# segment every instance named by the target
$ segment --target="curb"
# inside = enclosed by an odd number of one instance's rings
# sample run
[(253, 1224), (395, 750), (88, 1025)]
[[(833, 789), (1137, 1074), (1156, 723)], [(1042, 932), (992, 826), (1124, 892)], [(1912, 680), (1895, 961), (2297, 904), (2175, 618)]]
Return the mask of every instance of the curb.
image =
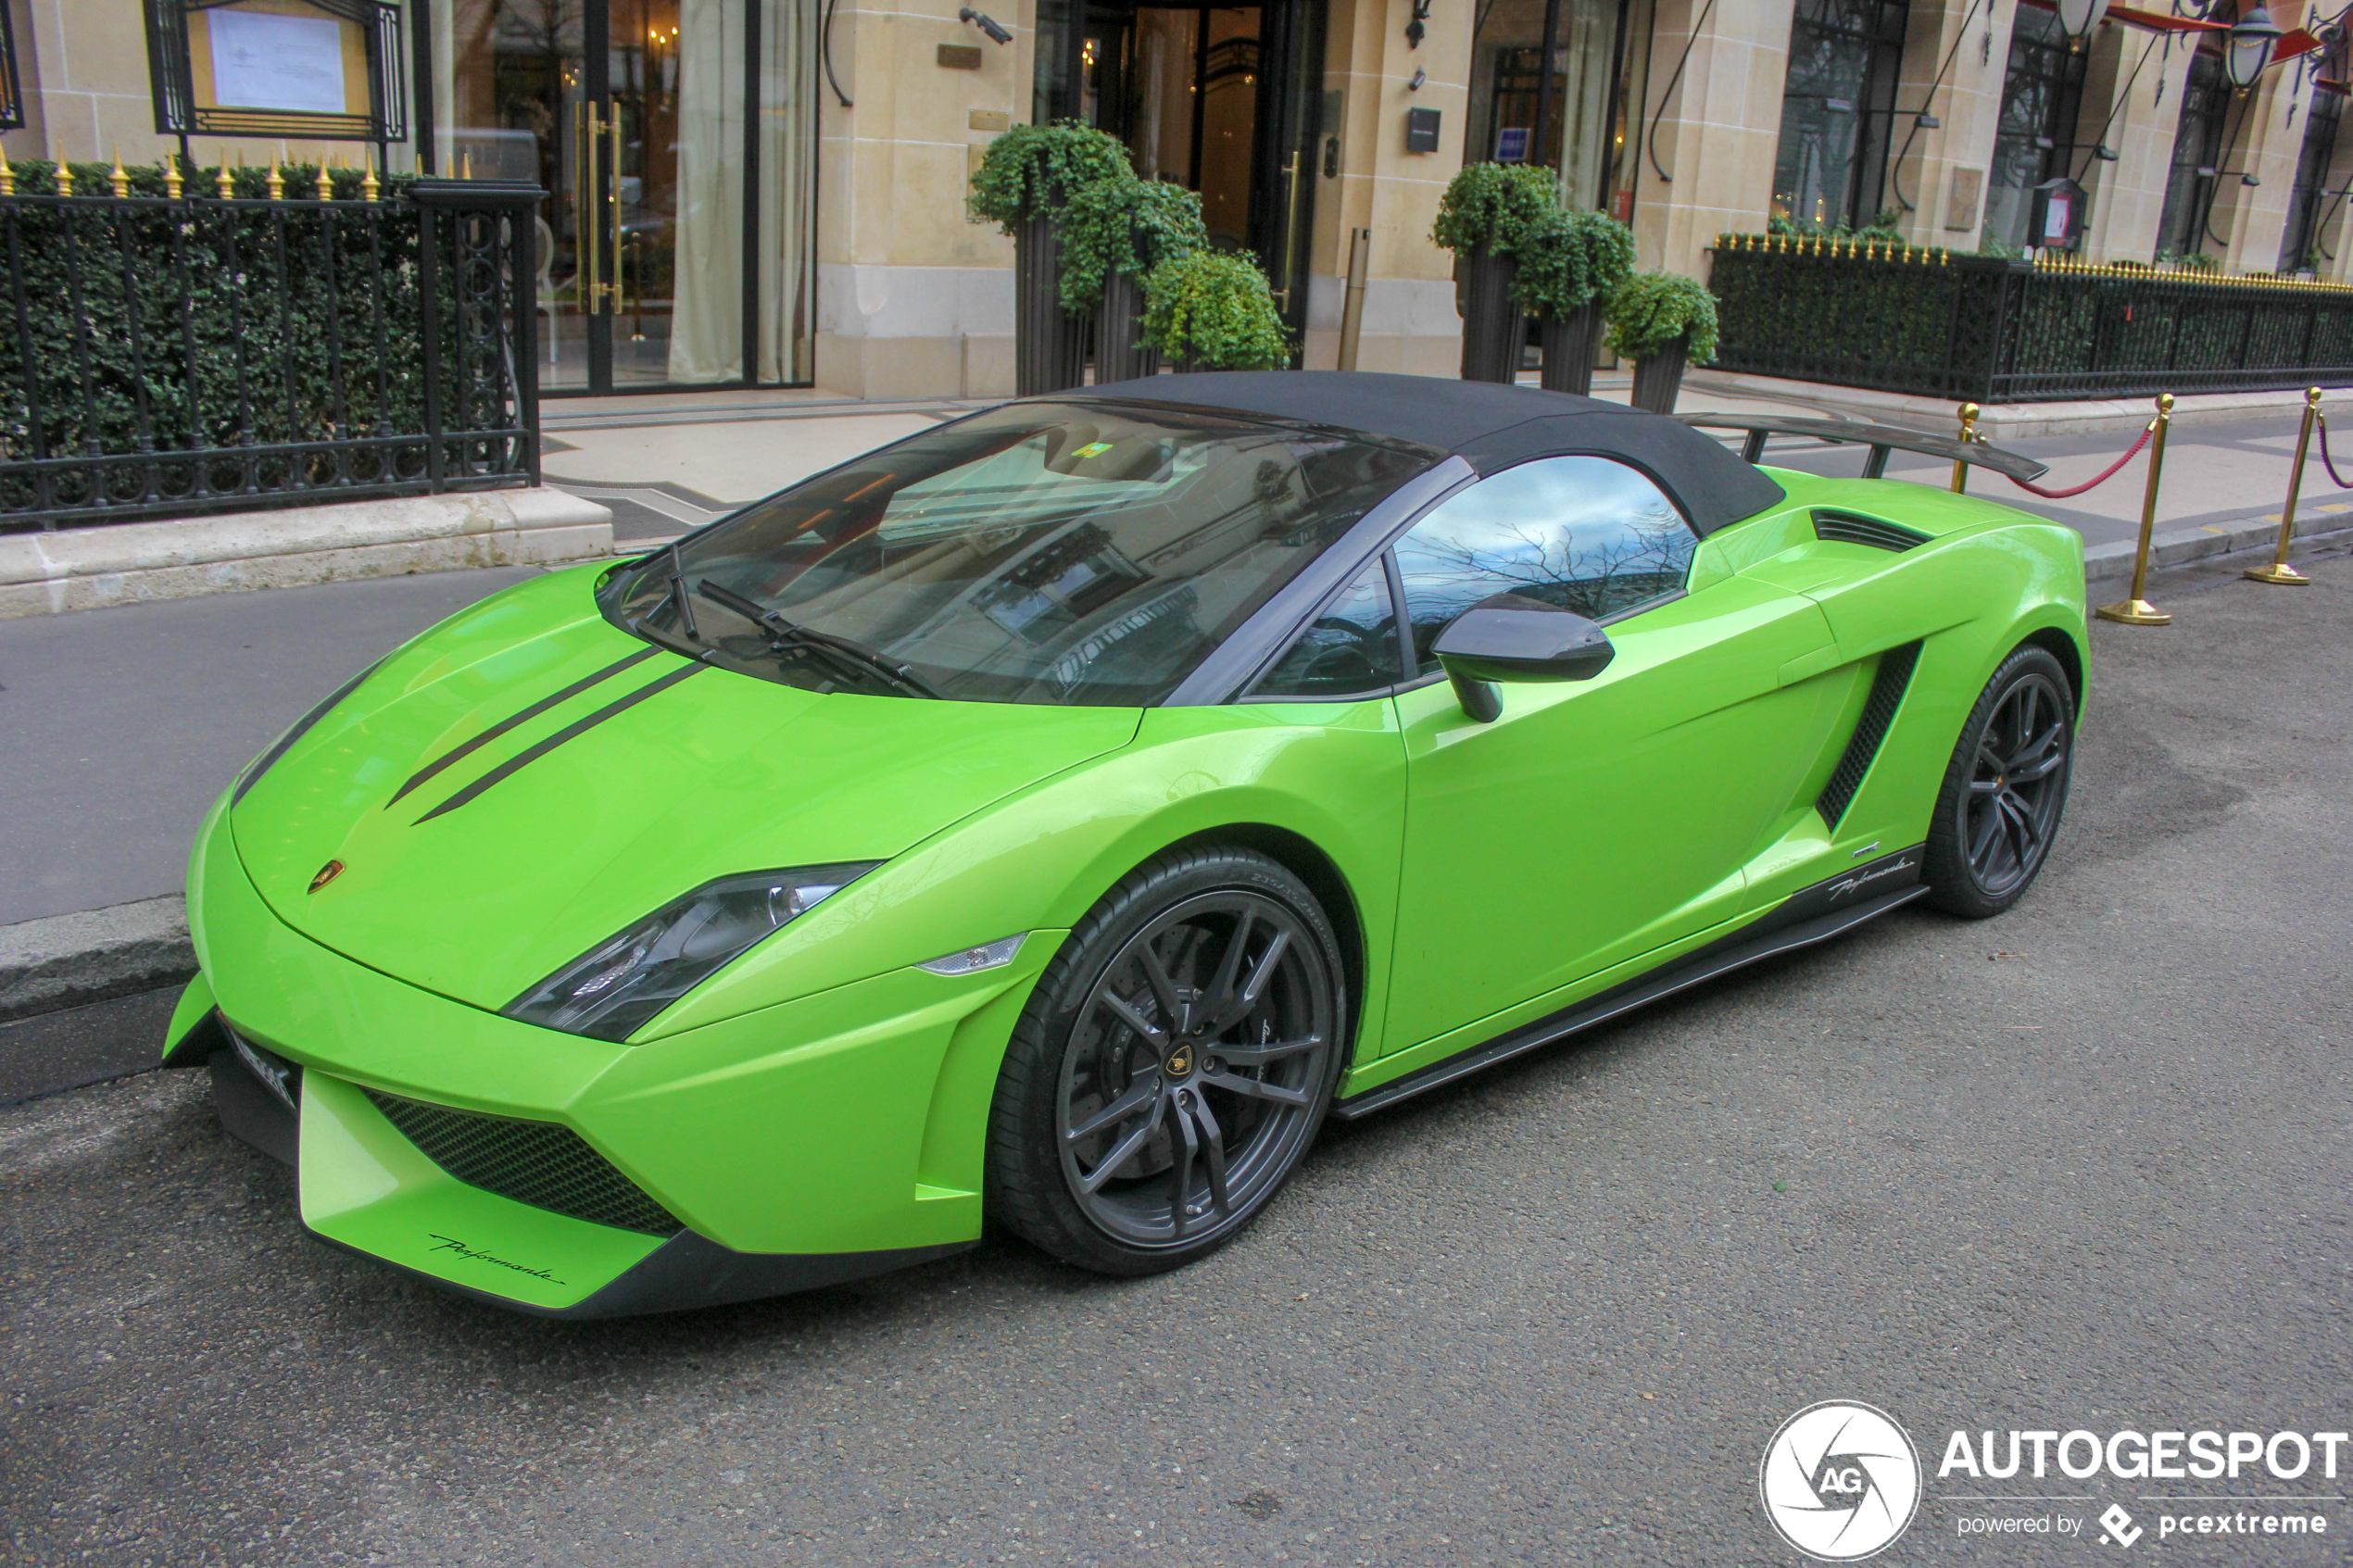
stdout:
[[(2230, 526), (2204, 526), (2157, 533), (2152, 539), (2150, 564), (2153, 570), (2275, 545), (2281, 526), (2275, 514), (2272, 520)], [(2085, 554), (2086, 583), (2128, 579), (2132, 573), (2137, 550), (2137, 537), (2087, 547)], [(2308, 532), (2299, 526), (2294, 542), (2299, 546), (2353, 535), (2353, 522), (2331, 517), (2330, 527)]]
[(611, 555), (611, 510), (597, 502), (545, 486), (342, 503), (144, 522), (113, 523), (0, 536), (0, 618), (26, 617), (218, 593), (472, 568), (547, 565)]
[(0, 926), (0, 1023), (183, 983), (195, 974), (197, 967), (186, 922), (183, 897), (176, 895)]

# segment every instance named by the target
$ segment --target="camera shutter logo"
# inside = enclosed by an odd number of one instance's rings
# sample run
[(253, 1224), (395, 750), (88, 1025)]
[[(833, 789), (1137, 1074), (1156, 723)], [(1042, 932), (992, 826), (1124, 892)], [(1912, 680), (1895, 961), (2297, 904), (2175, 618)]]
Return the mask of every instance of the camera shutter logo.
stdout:
[(1921, 1468), (1917, 1450), (1904, 1429), (1884, 1412), (1860, 1402), (1833, 1400), (1812, 1405), (1786, 1421), (1768, 1442), (1759, 1468), (1759, 1493), (1768, 1518), (1788, 1545), (1817, 1561), (1841, 1562), (1869, 1558), (1896, 1540), (1912, 1523), (1920, 1499)]

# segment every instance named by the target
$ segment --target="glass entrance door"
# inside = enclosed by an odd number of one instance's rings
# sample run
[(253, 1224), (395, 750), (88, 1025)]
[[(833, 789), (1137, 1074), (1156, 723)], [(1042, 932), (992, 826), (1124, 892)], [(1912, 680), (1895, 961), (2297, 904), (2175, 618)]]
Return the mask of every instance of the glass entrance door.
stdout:
[(545, 350), (538, 375), (548, 395), (807, 383), (813, 332), (813, 282), (810, 261), (810, 0), (434, 0), (436, 171), (447, 175), (534, 180), (549, 193), (538, 220), (537, 300)]
[(1277, 306), (1295, 333), (1303, 327), (1307, 300), (1307, 242), (1311, 232), (1318, 83), (1322, 70), (1324, 0), (1269, 0), (1264, 5), (1211, 5), (1196, 0), (1041, 0), (1033, 116), (1038, 123), (1072, 117), (1120, 137), (1140, 174), (1198, 191), (1213, 245), (1253, 255), (1269, 278)]

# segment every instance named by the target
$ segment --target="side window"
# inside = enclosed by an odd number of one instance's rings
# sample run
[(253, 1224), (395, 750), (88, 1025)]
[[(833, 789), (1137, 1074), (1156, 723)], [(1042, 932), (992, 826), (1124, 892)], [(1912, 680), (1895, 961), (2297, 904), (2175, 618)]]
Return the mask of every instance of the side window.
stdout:
[(1422, 520), (1395, 546), (1419, 673), (1434, 673), (1440, 667), (1429, 647), (1451, 621), (1479, 600), (1506, 592), (1541, 600), (1597, 620), (1625, 612), (1680, 590), (1698, 541), (1672, 502), (1641, 472), (1606, 458), (1575, 456), (1538, 459), (1503, 470), (1453, 495)]
[(1382, 558), (1377, 557), (1295, 641), (1251, 695), (1261, 697), (1341, 696), (1385, 688), (1401, 680), (1390, 594)]

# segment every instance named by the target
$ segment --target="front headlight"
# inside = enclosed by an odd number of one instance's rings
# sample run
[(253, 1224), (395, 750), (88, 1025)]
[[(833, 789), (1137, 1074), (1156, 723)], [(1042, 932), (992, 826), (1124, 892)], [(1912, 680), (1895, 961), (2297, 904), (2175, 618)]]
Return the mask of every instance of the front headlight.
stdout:
[(718, 969), (881, 862), (858, 862), (743, 873), (712, 881), (658, 909), (560, 970), (504, 1009), (503, 1015), (560, 1031), (619, 1043)]

